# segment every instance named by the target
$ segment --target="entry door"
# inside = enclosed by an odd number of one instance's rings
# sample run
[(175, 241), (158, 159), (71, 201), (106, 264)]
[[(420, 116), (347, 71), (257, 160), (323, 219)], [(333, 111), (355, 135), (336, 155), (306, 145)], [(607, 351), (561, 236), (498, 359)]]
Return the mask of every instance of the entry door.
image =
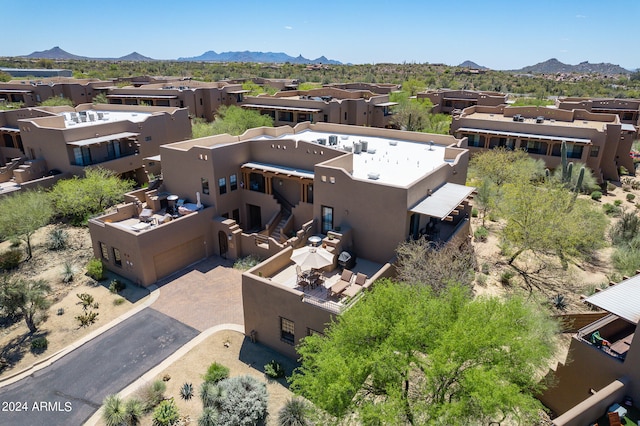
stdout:
[(219, 231), (219, 240), (220, 256), (226, 258), (226, 254), (228, 251), (228, 239), (226, 233), (223, 231)]
[(248, 204), (247, 205), (248, 210), (249, 228), (252, 231), (258, 231), (262, 230), (261, 214), (261, 210), (260, 206)]

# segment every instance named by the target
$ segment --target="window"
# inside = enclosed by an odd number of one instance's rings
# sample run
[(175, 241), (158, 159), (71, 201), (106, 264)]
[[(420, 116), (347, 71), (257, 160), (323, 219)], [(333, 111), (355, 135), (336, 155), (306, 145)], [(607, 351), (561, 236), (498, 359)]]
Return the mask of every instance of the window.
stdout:
[(328, 115), (326, 114), (323, 115), (323, 120), (324, 122), (328, 122)]
[(592, 146), (590, 152), (590, 157), (598, 157), (599, 153), (600, 146)]
[(115, 248), (113, 248), (114, 263), (118, 266), (122, 266), (121, 254), (120, 253), (119, 249)]
[(322, 206), (321, 211), (321, 229), (323, 234), (325, 234), (329, 231), (333, 229), (333, 208), (326, 206)]
[(310, 328), (307, 328), (307, 336), (317, 335), (320, 336), (324, 337), (324, 333), (321, 332)]
[(344, 115), (344, 120), (347, 121), (347, 112), (345, 112)]
[(471, 147), (484, 147), (485, 141), (485, 137), (477, 134), (463, 134), (462, 137), (467, 137), (468, 139), (468, 146)]
[(99, 243), (100, 245), (101, 255), (103, 259), (108, 261), (109, 259), (109, 255), (107, 247), (105, 243), (101, 242)]
[(204, 194), (209, 194), (210, 192), (209, 187), (209, 183), (207, 178), (201, 178), (201, 182), (202, 192)]
[(547, 143), (545, 142), (533, 140), (529, 140), (520, 145), (530, 154), (535, 154), (546, 155), (547, 149)]
[(224, 177), (220, 178), (219, 179), (219, 184), (218, 182), (219, 190), (219, 194), (221, 195), (226, 193), (227, 191), (226, 182), (226, 178)]
[(146, 140), (147, 142), (152, 140), (152, 137), (150, 136), (146, 136), (145, 138), (145, 142)]
[[(582, 158), (584, 147), (585, 146), (571, 143), (567, 143), (567, 158), (575, 158), (579, 159)], [(554, 144), (552, 147), (552, 156), (557, 156), (557, 157), (561, 156), (561, 144)]]
[(237, 176), (238, 175), (234, 174), (229, 177), (230, 190), (233, 191), (237, 189), (238, 187), (237, 180)]
[(293, 122), (293, 113), (291, 112), (286, 112), (280, 111), (278, 117), (279, 115), (279, 121), (289, 122)]
[(199, 98), (199, 102), (202, 107), (203, 104), (203, 99), (201, 98)]
[(294, 322), (284, 318), (280, 317), (281, 340), (293, 346), (295, 342), (295, 337)]

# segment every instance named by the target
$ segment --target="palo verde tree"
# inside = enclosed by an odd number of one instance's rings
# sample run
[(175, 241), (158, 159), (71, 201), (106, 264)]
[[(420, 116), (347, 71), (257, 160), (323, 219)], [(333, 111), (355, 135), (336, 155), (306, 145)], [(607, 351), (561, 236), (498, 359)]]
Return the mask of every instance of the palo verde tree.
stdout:
[(112, 171), (101, 168), (90, 168), (85, 170), (85, 178), (76, 177), (57, 182), (50, 193), (52, 203), (56, 214), (70, 219), (73, 223), (78, 224), (85, 222), (90, 215), (101, 213), (107, 208), (116, 204), (124, 199), (124, 194), (132, 190), (134, 185), (132, 181), (122, 179)]
[(257, 127), (273, 127), (273, 120), (270, 116), (261, 114), (257, 111), (245, 109), (235, 106), (221, 106), (216, 113), (216, 118), (211, 127), (214, 134), (221, 134), (226, 133), (232, 135), (240, 135), (249, 129)]
[(503, 240), (513, 249), (508, 261), (510, 265), (525, 251), (531, 251), (538, 254), (557, 256), (564, 262), (571, 258), (580, 258), (592, 253), (604, 244), (605, 231), (608, 223), (605, 215), (593, 206), (589, 200), (576, 199), (572, 191), (552, 182), (546, 184), (534, 185), (528, 182), (506, 184), (499, 208), (501, 216), (507, 221), (502, 233)]
[(36, 230), (43, 226), (48, 224), (53, 214), (52, 206), (49, 199), (45, 193), (37, 191), (21, 191), (15, 194), (5, 197), (0, 204), (0, 236), (5, 239), (10, 238), (18, 238), (23, 240), (26, 244), (27, 261), (33, 256), (31, 239)]
[(29, 330), (32, 333), (36, 332), (38, 327), (39, 318), (38, 316), (47, 310), (51, 303), (45, 296), (51, 291), (50, 286), (43, 280), (28, 280), (20, 278), (15, 278), (3, 277), (0, 287), (0, 307), (8, 314), (17, 314), (22, 315)]
[(545, 386), (537, 379), (539, 371), (546, 366), (555, 351), (554, 337), (558, 331), (557, 324), (541, 305), (520, 297), (501, 298), (487, 297), (472, 299), (467, 289), (451, 285), (436, 295), (429, 286), (398, 283), (382, 280), (359, 302), (331, 323), (324, 336), (314, 335), (304, 339), (298, 349), (302, 363), (290, 379), (292, 389), (338, 419), (356, 419), (363, 424), (484, 424), (510, 419), (532, 425), (543, 405), (533, 396)]

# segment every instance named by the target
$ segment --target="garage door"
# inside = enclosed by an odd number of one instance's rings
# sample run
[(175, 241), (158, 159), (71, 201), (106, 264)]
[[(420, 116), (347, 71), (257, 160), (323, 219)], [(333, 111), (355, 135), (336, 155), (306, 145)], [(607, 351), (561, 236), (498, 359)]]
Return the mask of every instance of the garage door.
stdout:
[(173, 273), (195, 262), (205, 258), (206, 254), (204, 241), (204, 237), (201, 236), (163, 252), (154, 256), (154, 262), (157, 279), (160, 279)]

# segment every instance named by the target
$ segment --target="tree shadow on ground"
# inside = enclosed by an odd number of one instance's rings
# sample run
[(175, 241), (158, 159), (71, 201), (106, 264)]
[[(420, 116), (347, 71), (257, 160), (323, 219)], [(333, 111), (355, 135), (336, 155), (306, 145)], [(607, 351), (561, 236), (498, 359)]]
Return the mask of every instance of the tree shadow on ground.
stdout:
[[(0, 373), (7, 369), (13, 368), (25, 355), (27, 351), (31, 349), (31, 342), (35, 339), (41, 337), (45, 337), (49, 334), (48, 330), (47, 332), (37, 332), (33, 334), (25, 333), (15, 337), (8, 342), (0, 351)], [(37, 356), (46, 352), (46, 349), (33, 351), (31, 352)]]
[[(239, 355), (239, 360), (265, 375), (265, 378), (270, 382), (274, 381), (279, 383), (288, 389), (289, 385), (286, 378), (292, 375), (294, 369), (298, 367), (299, 363), (286, 356), (281, 354), (270, 348), (259, 343), (252, 343), (249, 337), (245, 337), (242, 344)], [(264, 366), (272, 360), (275, 360), (281, 364), (285, 371), (285, 377), (276, 379), (271, 378), (265, 374)]]

